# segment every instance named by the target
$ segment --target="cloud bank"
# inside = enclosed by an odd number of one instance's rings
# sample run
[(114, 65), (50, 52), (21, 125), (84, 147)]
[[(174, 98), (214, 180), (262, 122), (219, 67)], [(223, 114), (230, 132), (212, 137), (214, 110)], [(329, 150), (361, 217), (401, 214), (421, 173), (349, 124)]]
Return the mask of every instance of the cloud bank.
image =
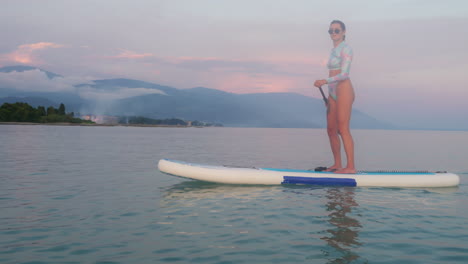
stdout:
[(15, 89), (20, 91), (39, 92), (74, 92), (75, 90), (74, 85), (84, 80), (79, 78), (67, 77), (57, 77), (49, 79), (45, 72), (36, 69), (22, 72), (18, 72), (14, 71), (7, 73), (0, 72), (0, 88), (6, 88)]
[(143, 88), (113, 87), (112, 90), (96, 88), (92, 86), (93, 82), (91, 80), (79, 77), (55, 77), (50, 79), (45, 72), (37, 69), (21, 72), (14, 71), (7, 73), (0, 72), (0, 88), (7, 88), (17, 90), (23, 92), (40, 92), (44, 93), (51, 92), (66, 92), (75, 94), (84, 99), (99, 101), (109, 101), (132, 97), (153, 94), (158, 94), (167, 95), (162, 91), (157, 89)]

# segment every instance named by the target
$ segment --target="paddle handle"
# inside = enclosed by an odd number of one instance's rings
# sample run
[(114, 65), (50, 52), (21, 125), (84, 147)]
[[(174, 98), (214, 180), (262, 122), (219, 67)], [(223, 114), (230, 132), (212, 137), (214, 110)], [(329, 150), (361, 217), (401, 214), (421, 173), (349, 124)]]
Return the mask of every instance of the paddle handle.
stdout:
[(325, 95), (322, 89), (322, 87), (319, 87), (321, 94), (326, 105), (328, 105), (328, 100)]

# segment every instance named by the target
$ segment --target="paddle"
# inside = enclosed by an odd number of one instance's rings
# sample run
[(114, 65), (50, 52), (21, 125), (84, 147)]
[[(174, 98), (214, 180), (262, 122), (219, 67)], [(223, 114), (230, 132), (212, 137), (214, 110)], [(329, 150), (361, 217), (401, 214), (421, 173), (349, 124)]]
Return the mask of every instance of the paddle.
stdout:
[(321, 86), (319, 88), (322, 95), (324, 101), (326, 105), (328, 105), (328, 101), (327, 98), (326, 98)]
[[(323, 91), (321, 85), (319, 88), (324, 101), (327, 106), (328, 106), (328, 101)], [(313, 170), (318, 172), (325, 171), (327, 170), (327, 167), (326, 167), (320, 166), (322, 167), (317, 167)]]

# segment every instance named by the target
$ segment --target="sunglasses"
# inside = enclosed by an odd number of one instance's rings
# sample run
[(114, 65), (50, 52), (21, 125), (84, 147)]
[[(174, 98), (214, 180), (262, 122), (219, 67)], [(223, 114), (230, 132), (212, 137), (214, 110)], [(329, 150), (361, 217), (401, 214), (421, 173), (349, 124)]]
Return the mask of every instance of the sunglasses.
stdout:
[(340, 29), (336, 29), (332, 30), (334, 29), (329, 29), (328, 32), (330, 35), (334, 33), (334, 34), (338, 34), (342, 31)]

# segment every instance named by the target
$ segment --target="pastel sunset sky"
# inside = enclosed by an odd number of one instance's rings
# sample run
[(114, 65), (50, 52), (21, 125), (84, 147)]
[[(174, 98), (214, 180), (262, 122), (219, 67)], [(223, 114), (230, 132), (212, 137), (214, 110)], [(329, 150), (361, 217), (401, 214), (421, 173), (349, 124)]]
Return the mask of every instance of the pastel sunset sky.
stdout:
[[(355, 107), (380, 120), (391, 122), (398, 119), (401, 124), (419, 124), (426, 126), (468, 129), (468, 1), (458, 0), (340, 0), (98, 0), (2, 0), (0, 11), (1, 34), (0, 51), (0, 66), (21, 65), (35, 66), (68, 77), (68, 83), (94, 79), (125, 78), (142, 80), (183, 89), (200, 86), (238, 93), (293, 92), (319, 98), (320, 94), (313, 84), (315, 80), (327, 77), (326, 63), (332, 44), (327, 32), (330, 21), (336, 18), (345, 21), (347, 28), (347, 41), (354, 51), (354, 59), (351, 70), (351, 78), (356, 91)], [(0, 81), (22, 79), (23, 85), (28, 76), (2, 74)]]

